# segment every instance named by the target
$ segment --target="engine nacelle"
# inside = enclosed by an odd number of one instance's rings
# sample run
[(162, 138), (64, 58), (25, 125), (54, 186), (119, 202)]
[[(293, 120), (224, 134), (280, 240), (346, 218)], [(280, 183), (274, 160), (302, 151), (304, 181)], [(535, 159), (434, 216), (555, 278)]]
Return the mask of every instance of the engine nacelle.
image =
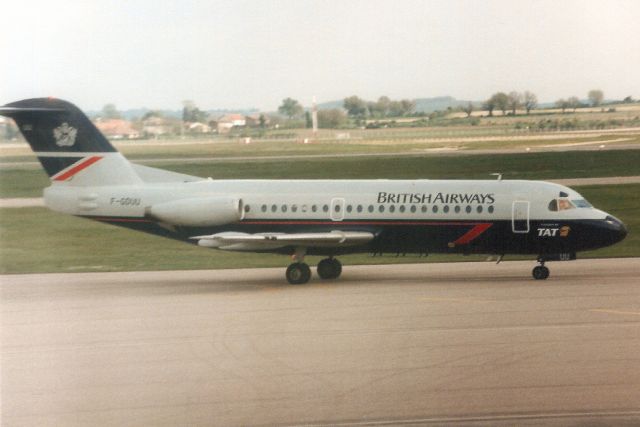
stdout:
[(185, 226), (214, 226), (228, 224), (241, 220), (244, 216), (244, 212), (242, 200), (228, 197), (204, 197), (196, 198), (182, 199), (158, 204), (151, 206), (148, 210), (149, 214), (160, 221), (174, 225)]

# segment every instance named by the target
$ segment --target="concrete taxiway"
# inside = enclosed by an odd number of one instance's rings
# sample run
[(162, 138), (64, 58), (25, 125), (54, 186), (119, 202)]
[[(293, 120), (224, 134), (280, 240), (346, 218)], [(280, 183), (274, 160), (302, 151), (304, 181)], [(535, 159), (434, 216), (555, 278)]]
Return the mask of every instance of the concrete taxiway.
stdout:
[(283, 269), (30, 275), (0, 276), (1, 316), (1, 420), (3, 426), (30, 425), (254, 425), (259, 424), (418, 425), (427, 424), (484, 425), (638, 425), (640, 416), (640, 258), (549, 263), (552, 277), (542, 283), (529, 278), (534, 262), (466, 263), (368, 266), (345, 266), (342, 279), (332, 283), (315, 279), (304, 287), (284, 284)]

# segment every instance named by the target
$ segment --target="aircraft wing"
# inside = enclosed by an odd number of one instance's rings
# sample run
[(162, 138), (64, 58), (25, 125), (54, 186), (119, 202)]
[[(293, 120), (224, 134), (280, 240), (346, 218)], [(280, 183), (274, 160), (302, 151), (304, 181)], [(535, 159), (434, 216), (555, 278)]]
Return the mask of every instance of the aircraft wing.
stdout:
[(329, 232), (309, 233), (260, 233), (252, 234), (237, 232), (224, 232), (211, 235), (195, 236), (190, 238), (198, 241), (198, 245), (226, 250), (235, 250), (239, 251), (250, 250), (265, 250), (276, 249), (288, 246), (313, 247), (336, 247), (353, 246), (367, 243), (375, 237), (372, 232), (348, 231), (336, 231)]

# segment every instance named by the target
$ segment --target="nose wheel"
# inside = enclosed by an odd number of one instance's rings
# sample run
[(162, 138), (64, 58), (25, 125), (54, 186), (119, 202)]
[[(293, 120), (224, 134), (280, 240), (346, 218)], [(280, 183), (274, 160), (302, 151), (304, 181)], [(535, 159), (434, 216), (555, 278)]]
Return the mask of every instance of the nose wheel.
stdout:
[(544, 263), (541, 263), (541, 265), (534, 267), (532, 271), (532, 275), (535, 280), (545, 280), (549, 277), (550, 273), (549, 269), (545, 266), (544, 267)]

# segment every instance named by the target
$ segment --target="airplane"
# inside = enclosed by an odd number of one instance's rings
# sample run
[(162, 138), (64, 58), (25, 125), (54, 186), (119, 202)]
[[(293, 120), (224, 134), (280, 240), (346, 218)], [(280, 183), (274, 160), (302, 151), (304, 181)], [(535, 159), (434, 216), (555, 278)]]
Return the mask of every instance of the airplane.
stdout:
[(575, 260), (577, 252), (605, 247), (623, 240), (627, 234), (626, 226), (617, 218), (592, 206), (577, 192), (565, 186), (542, 181), (512, 180), (376, 180), (249, 180), (206, 179), (131, 163), (112, 146), (81, 110), (69, 102), (53, 98), (35, 98), (10, 103), (0, 108), (0, 114), (13, 119), (50, 177), (51, 185), (43, 190), (46, 206), (56, 211), (221, 250), (245, 252), (271, 252), (290, 255), (293, 261), (286, 270), (286, 280), (293, 285), (310, 281), (311, 269), (304, 261), (306, 255), (325, 256), (317, 265), (317, 276), (330, 281), (341, 276), (342, 266), (337, 256), (350, 253), (487, 254), (502, 257), (506, 255), (536, 255), (538, 264), (531, 273), (535, 280), (548, 279), (550, 272), (545, 262)]

